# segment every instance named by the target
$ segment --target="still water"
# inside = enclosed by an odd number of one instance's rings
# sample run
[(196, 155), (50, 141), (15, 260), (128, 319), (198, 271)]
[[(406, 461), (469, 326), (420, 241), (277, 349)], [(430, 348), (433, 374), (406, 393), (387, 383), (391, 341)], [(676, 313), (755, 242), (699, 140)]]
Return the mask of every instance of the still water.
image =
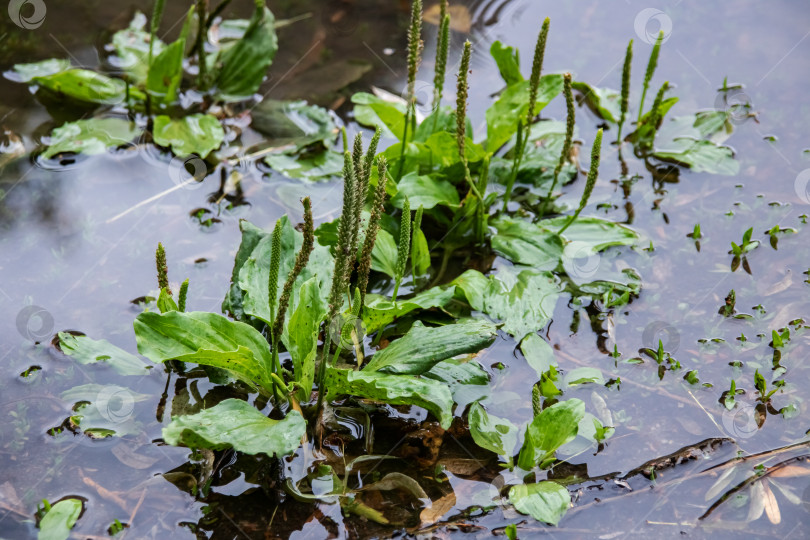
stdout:
[[(738, 177), (654, 170), (638, 159), (627, 162), (635, 182), (622, 184), (615, 146), (605, 149), (599, 182), (586, 212), (631, 225), (655, 247), (596, 264), (637, 269), (643, 280), (641, 296), (617, 313), (560, 302), (547, 333), (563, 369), (589, 366), (601, 369), (607, 385), (585, 384), (565, 394), (610, 411), (617, 432), (602, 448), (568, 447), (570, 467), (554, 474), (584, 478), (568, 516), (552, 530), (506, 507), (482, 511), (509, 479), (488, 456), (458, 440), (445, 440), (437, 471), (413, 473), (437, 478), (436, 497), (453, 492), (439, 526), (416, 533), (428, 537), (488, 537), (514, 522), (522, 539), (549, 533), (555, 537), (697, 537), (746, 535), (801, 538), (810, 536), (810, 476), (787, 474), (769, 481), (780, 512), (749, 521), (746, 492), (699, 522), (717, 497), (706, 497), (718, 476), (698, 473), (737, 456), (766, 452), (802, 441), (808, 427), (808, 336), (797, 331), (781, 357), (786, 384), (766, 410), (755, 410), (754, 368), (765, 374), (772, 369), (771, 331), (810, 316), (810, 245), (802, 216), (810, 213), (810, 112), (806, 95), (810, 66), (810, 10), (799, 2), (549, 2), (533, 0), (459, 1), (451, 57), (455, 59), (465, 37), (473, 42), (470, 115), (476, 128), (483, 128), (484, 111), (502, 84), (488, 48), (497, 39), (521, 49), (525, 73), (541, 19), (552, 18), (544, 72), (569, 72), (593, 85), (619, 88), (626, 41), (635, 39), (638, 76), (659, 27), (667, 33), (652, 88), (667, 80), (676, 85), (674, 115), (729, 107), (717, 90), (724, 82), (745, 84), (733, 99), (751, 104), (756, 117), (738, 117), (730, 140), (741, 166)], [(25, 87), (0, 78), (0, 115), (6, 143), (0, 171), (0, 359), (0, 538), (34, 538), (37, 502), (75, 496), (87, 502), (74, 531), (76, 538), (102, 538), (115, 518), (129, 525), (125, 538), (308, 538), (388, 536), (393, 530), (342, 516), (336, 505), (310, 505), (284, 497), (278, 486), (256, 483), (268, 464), (224, 454), (213, 464), (214, 480), (208, 493), (199, 492), (187, 449), (164, 446), (158, 441), (173, 408), (218, 390), (203, 379), (169, 376), (160, 369), (111, 393), (109, 410), (125, 437), (97, 440), (67, 431), (51, 435), (71, 414), (71, 404), (60, 395), (79, 384), (125, 385), (115, 373), (76, 365), (49, 344), (56, 331), (75, 330), (135, 352), (132, 321), (141, 308), (134, 300), (155, 292), (153, 251), (159, 241), (167, 247), (172, 283), (190, 277), (189, 310), (219, 311), (239, 239), (239, 218), (267, 228), (285, 211), (300, 221), (299, 197), (310, 194), (318, 221), (335, 218), (342, 188), (337, 184), (303, 184), (250, 164), (244, 166), (240, 193), (224, 189), (226, 174), (218, 168), (203, 183), (185, 187), (169, 155), (136, 145), (93, 157), (79, 156), (58, 163), (32, 158), (51, 129), (79, 116), (74, 111), (46, 110)], [(277, 18), (308, 17), (279, 30), (280, 52), (261, 93), (278, 98), (306, 98), (345, 114), (347, 90), (377, 86), (399, 95), (405, 87), (404, 45), (408, 6), (403, 2), (270, 1)], [(148, 12), (151, 6), (126, 1), (73, 3), (47, 0), (43, 24), (26, 30), (4, 16), (0, 21), (0, 67), (54, 57), (69, 57), (75, 65), (97, 66), (112, 31), (127, 24), (136, 8)], [(520, 424), (531, 418), (530, 390), (535, 377), (510, 340), (501, 339), (478, 360), (490, 370), (498, 405), (490, 411)], [(661, 339), (683, 369), (659, 375), (655, 362), (626, 362)], [(729, 249), (751, 226), (762, 245), (747, 256), (747, 267), (731, 272)], [(659, 469), (653, 482), (631, 472), (689, 445), (692, 458)], [(579, 136), (588, 146), (601, 121), (584, 106), (577, 108)], [(738, 408), (728, 413), (719, 400), (733, 378), (746, 391)], [(169, 4), (161, 33), (175, 36), (186, 3)], [(737, 310), (751, 319), (725, 319), (717, 313), (730, 289), (736, 290)], [(401, 502), (401, 522), (418, 531), (419, 504)], [(425, 78), (432, 77), (434, 26), (426, 23)], [(765, 457), (767, 465), (809, 454), (805, 445)], [(394, 447), (400, 435), (383, 423), (374, 438)], [(544, 117), (564, 118), (564, 103), (558, 98), (543, 111)], [(245, 148), (260, 142), (262, 136), (238, 125)], [(237, 1), (228, 14), (247, 16), (252, 3)], [(562, 200), (575, 206), (581, 189), (577, 184)], [(701, 383), (689, 385), (682, 375), (696, 369)], [(687, 235), (701, 224), (700, 250)], [(766, 231), (785, 228), (774, 245)], [(356, 420), (345, 418), (346, 429), (363, 430)], [(429, 82), (422, 82), (416, 90), (430, 96)], [(453, 100), (452, 77), (445, 98)], [(23, 146), (27, 155), (12, 157)]]

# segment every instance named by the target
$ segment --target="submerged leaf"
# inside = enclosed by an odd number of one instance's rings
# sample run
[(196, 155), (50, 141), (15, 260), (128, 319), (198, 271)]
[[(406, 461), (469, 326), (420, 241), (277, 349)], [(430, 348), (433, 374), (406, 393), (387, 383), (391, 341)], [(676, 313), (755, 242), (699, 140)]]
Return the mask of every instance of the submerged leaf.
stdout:
[(39, 524), (38, 540), (65, 540), (70, 536), (70, 532), (82, 512), (83, 504), (81, 500), (73, 498), (67, 498), (53, 504), (42, 519)]
[(101, 364), (109, 366), (121, 375), (143, 375), (148, 373), (151, 367), (135, 356), (113, 345), (105, 340), (93, 340), (86, 336), (77, 336), (61, 331), (58, 335), (61, 351), (81, 364)]
[(378, 371), (384, 373), (418, 375), (430, 370), (438, 362), (464, 353), (477, 352), (493, 343), (497, 334), (496, 327), (486, 320), (466, 319), (453, 324), (434, 328), (424, 326), (421, 322), (417, 321), (405, 335), (391, 343), (388, 347), (374, 354), (371, 360), (364, 368), (364, 372)]
[(267, 417), (255, 408), (244, 401), (236, 399), (227, 399), (194, 415), (173, 417), (171, 423), (162, 429), (162, 436), (166, 443), (176, 446), (186, 446), (193, 449), (204, 449), (219, 450), (230, 448), (250, 455), (263, 454), (280, 457), (292, 453), (299, 446), (306, 429), (306, 423), (303, 417), (295, 410), (290, 411), (283, 420), (274, 420)]
[[(324, 143), (335, 136), (337, 129), (328, 111), (320, 107), (308, 104), (304, 101), (292, 101), (264, 100), (251, 111), (252, 120), (250, 125), (256, 130), (269, 137), (268, 144), (275, 147), (290, 146), (297, 150), (318, 142)], [(340, 154), (332, 153), (339, 158)]]
[(544, 481), (534, 484), (511, 486), (509, 493), (509, 500), (519, 512), (530, 515), (539, 521), (545, 522), (556, 526), (567, 511), (571, 501), (569, 491), (557, 482)]
[(38, 62), (22, 64), (15, 64), (10, 72), (6, 72), (6, 76), (17, 82), (29, 82), (38, 77), (44, 77), (65, 71), (71, 68), (70, 61), (63, 59), (49, 59)]

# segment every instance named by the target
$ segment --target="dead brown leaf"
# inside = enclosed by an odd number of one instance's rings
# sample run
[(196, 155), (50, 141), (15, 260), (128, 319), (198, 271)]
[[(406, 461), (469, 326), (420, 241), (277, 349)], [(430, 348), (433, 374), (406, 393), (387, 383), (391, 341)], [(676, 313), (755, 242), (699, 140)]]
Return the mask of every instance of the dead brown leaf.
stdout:
[(455, 492), (450, 492), (439, 499), (433, 502), (431, 506), (422, 510), (420, 514), (421, 526), (431, 525), (437, 521), (454, 507), (456, 503), (456, 497)]
[(765, 512), (770, 522), (775, 525), (779, 524), (781, 521), (781, 515), (778, 503), (766, 479), (762, 483)]
[[(454, 31), (467, 34), (470, 33), (472, 24), (472, 17), (467, 7), (462, 5), (453, 5), (448, 7), (448, 13), (450, 16), (450, 28)], [(423, 20), (428, 23), (433, 25), (438, 26), (440, 22), (440, 6), (436, 4), (425, 10), (423, 14)]]

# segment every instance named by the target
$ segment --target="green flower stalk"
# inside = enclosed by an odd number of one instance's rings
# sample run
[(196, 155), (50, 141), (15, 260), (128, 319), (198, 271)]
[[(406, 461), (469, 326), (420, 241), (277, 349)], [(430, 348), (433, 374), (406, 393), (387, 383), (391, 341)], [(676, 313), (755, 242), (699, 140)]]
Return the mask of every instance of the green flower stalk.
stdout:
[(395, 286), (391, 301), (395, 304), (397, 295), (410, 253), (411, 235), (411, 217), (409, 200), (406, 195), (403, 206), (402, 213), (398, 246), (398, 255), (395, 270)]
[(601, 149), (601, 144), (603, 132), (601, 128), (597, 132), (592, 148), (591, 155), (591, 161), (586, 183), (585, 188), (578, 207), (574, 215), (571, 216), (563, 227), (559, 230), (558, 234), (561, 235), (576, 219), (587, 204), (597, 180)]
[(421, 223), (424, 209), (423, 205), (418, 205), (412, 225), (412, 237), (411, 260), (411, 268), (414, 281), (420, 273), (418, 270), (415, 258), (416, 252), (414, 245), (418, 234), (421, 230)]
[[(365, 173), (365, 157), (363, 151), (362, 136), (359, 132), (354, 139), (352, 158), (355, 177), (353, 209), (353, 222), (358, 229), (362, 219), (362, 211), (366, 200), (367, 184), (368, 177)], [(356, 255), (358, 239), (358, 235), (356, 231), (352, 234), (351, 253)]]
[(278, 280), (280, 264), (281, 250), (281, 235), (282, 231), (281, 220), (277, 220), (272, 233), (271, 246), (271, 256), (268, 281), (268, 302), (272, 325), (275, 318), (275, 313), (277, 305)]
[(544, 58), (546, 43), (550, 25), (550, 20), (547, 16), (543, 23), (537, 40), (533, 59), (532, 72), (530, 78), (530, 84), (529, 107), (527, 115), (527, 126), (531, 124), (535, 116), (534, 111), (536, 107), (539, 84)]
[(415, 86), (416, 76), (421, 58), (421, 52), (423, 44), (421, 38), (422, 0), (414, 0), (412, 4), (411, 16), (408, 35), (408, 93), (407, 97), (409, 104), (413, 104), (415, 97)]
[(376, 155), (379, 141), (381, 137), (381, 128), (378, 126), (375, 131), (365, 155), (365, 159), (363, 167), (363, 193), (367, 191), (372, 169), (374, 159)]
[(189, 284), (189, 279), (187, 278), (181, 285), (179, 292), (178, 305), (178, 309), (181, 313), (186, 311), (186, 306), (187, 296)]
[(449, 47), (449, 39), (450, 17), (447, 13), (447, 0), (442, 0), (440, 6), (440, 21), (439, 32), (437, 38), (437, 45), (434, 76), (434, 93), (432, 106), (433, 112), (437, 111), (440, 107), (445, 79)]
[(664, 37), (664, 32), (661, 30), (652, 49), (645, 74), (639, 111), (638, 121), (640, 124), (643, 113), (643, 108), (647, 91), (648, 91), (649, 85), (656, 69), (661, 45)]
[(298, 277), (307, 264), (314, 247), (314, 222), (311, 209), (311, 202), (309, 197), (305, 197), (302, 202), (304, 208), (303, 239), (302, 245), (296, 256), (293, 268), (289, 273), (284, 284), (279, 301), (279, 305), (278, 314), (275, 318), (272, 331), (273, 340), (277, 343), (281, 336), (285, 317), (291, 298), (295, 282)]
[(151, 66), (153, 57), (153, 47), (162, 17), (165, 6), (165, 0), (155, 0), (150, 25), (150, 39), (148, 57), (148, 63), (147, 67)]
[(343, 175), (344, 179), (343, 206), (338, 231), (338, 241), (335, 253), (335, 263), (330, 296), (329, 321), (333, 319), (342, 305), (342, 296), (348, 283), (353, 267), (354, 257), (353, 259), (351, 249), (357, 230), (357, 224), (353, 222), (354, 212), (354, 204), (356, 192), (356, 180), (351, 153), (345, 151)]
[(456, 133), (458, 149), (460, 158), (464, 166), (465, 179), (474, 195), (481, 201), (482, 199), (480, 193), (472, 180), (467, 162), (466, 153), (466, 115), (468, 92), (468, 74), (470, 65), (471, 53), (471, 44), (468, 39), (464, 45), (461, 61), (458, 74), (456, 104)]
[(669, 85), (668, 81), (665, 81), (657, 93), (651, 108), (649, 117), (647, 123), (656, 131), (662, 119), (661, 111), (660, 110), (665, 92), (669, 89)]
[(544, 202), (541, 212), (541, 216), (545, 214), (546, 208), (549, 201), (553, 196), (554, 191), (557, 186), (560, 174), (564, 165), (570, 158), (575, 121), (575, 112), (574, 99), (572, 91), (572, 78), (570, 73), (564, 73), (564, 94), (566, 102), (567, 115), (566, 124), (566, 130), (564, 142), (560, 157), (553, 174), (553, 182), (547, 198)]
[(205, 89), (206, 73), (206, 62), (205, 43), (207, 32), (207, 25), (206, 27), (207, 16), (208, 0), (196, 0), (196, 5), (199, 23), (195, 43), (195, 47), (197, 54), (198, 72), (197, 79), (198, 85), (201, 89)]
[(629, 107), (630, 82), (633, 51), (633, 40), (631, 39), (628, 44), (622, 73), (621, 102), (620, 103), (620, 117), (617, 136), (617, 144), (621, 144), (622, 141), (621, 136), (623, 125), (625, 121)]
[(371, 258), (379, 227), (380, 220), (384, 211), (384, 203), (386, 194), (385, 187), (387, 180), (387, 163), (384, 156), (380, 156), (377, 163), (378, 175), (378, 183), (374, 195), (374, 199), (369, 220), (367, 226), (358, 269), (358, 275), (357, 286), (361, 294), (361, 304), (363, 304), (367, 289), (371, 263)]
[(513, 187), (528, 143), (530, 132), (530, 127), (534, 120), (545, 49), (550, 23), (548, 16), (544, 21), (537, 39), (534, 53), (532, 71), (529, 82), (529, 94), (528, 109), (525, 124), (518, 117), (516, 140), (512, 168), (507, 182), (502, 211), (506, 212), (511, 196)]
[(156, 263), (157, 275), (159, 290), (166, 289), (167, 293), (171, 296), (172, 293), (169, 287), (168, 274), (168, 270), (165, 251), (162, 243), (159, 243), (156, 252)]

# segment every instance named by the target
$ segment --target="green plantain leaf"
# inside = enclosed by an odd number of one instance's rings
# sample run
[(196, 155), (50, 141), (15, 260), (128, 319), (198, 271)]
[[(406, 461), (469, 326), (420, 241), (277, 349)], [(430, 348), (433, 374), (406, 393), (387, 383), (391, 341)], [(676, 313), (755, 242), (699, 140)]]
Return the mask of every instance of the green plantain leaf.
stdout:
[(327, 389), (326, 399), (331, 399), (342, 394), (375, 400), (394, 405), (410, 405), (422, 407), (438, 418), (442, 427), (448, 429), (452, 421), (452, 412), (453, 400), (450, 391), (446, 385), (430, 379), (422, 379), (404, 375), (392, 375), (375, 372), (357, 371), (329, 367), (326, 373), (325, 382)]
[[(150, 38), (150, 33), (145, 29), (147, 21), (146, 16), (140, 12), (136, 12), (128, 28), (118, 31), (113, 34), (111, 46), (116, 55), (109, 58), (110, 63), (122, 70), (136, 83), (144, 83), (147, 79)], [(157, 56), (164, 50), (165, 44), (156, 37), (153, 46), (153, 55)]]
[(299, 290), (297, 306), (291, 316), (282, 337), (286, 349), (290, 352), (294, 368), (293, 375), (298, 387), (296, 392), (299, 402), (305, 402), (309, 400), (313, 384), (315, 372), (315, 359), (317, 351), (319, 327), (327, 311), (326, 302), (322, 299), (318, 284), (317, 278), (313, 277), (303, 283)]
[[(498, 100), (486, 110), (487, 134), (486, 148), (490, 152), (495, 152), (505, 144), (517, 131), (517, 120), (525, 122), (529, 106), (529, 81), (521, 81), (510, 86), (503, 92)], [(555, 97), (563, 90), (563, 77), (558, 73), (541, 76), (538, 90), (537, 103), (534, 114), (538, 113)]]
[(540, 414), (536, 415), (527, 428), (523, 445), (518, 458), (518, 466), (525, 470), (530, 470), (537, 465), (544, 467), (553, 462), (555, 452), (558, 448), (574, 439), (577, 435), (579, 422), (585, 415), (585, 404), (580, 399), (570, 399), (555, 404), (544, 409)]
[(499, 41), (495, 41), (490, 48), (490, 53), (497, 65), (502, 78), (508, 86), (525, 81), (520, 71), (519, 56), (518, 50), (510, 46), (505, 45)]
[(486, 411), (478, 402), (471, 404), (468, 418), (470, 427), (470, 432), (475, 442), (481, 447), (506, 457), (510, 463), (517, 443), (518, 429), (510, 420), (489, 415)]
[(265, 338), (254, 328), (244, 323), (232, 321), (216, 313), (170, 311), (163, 314), (148, 311), (139, 315), (134, 322), (138, 352), (155, 362), (175, 360), (206, 365), (228, 370), (241, 380), (270, 392), (273, 386), (269, 375), (273, 371), (270, 348)]
[(277, 38), (274, 27), (274, 18), (272, 13), (264, 7), (264, 1), (258, 3), (244, 35), (234, 44), (219, 52), (216, 62), (217, 69), (215, 83), (221, 98), (227, 101), (236, 101), (248, 98), (258, 90), (278, 48)]
[(509, 493), (509, 500), (519, 512), (530, 515), (540, 521), (556, 526), (566, 513), (571, 501), (570, 494), (564, 486), (552, 481), (545, 481), (534, 484), (511, 486)]
[(55, 94), (59, 97), (64, 97), (88, 103), (113, 105), (123, 102), (126, 96), (126, 86), (123, 80), (111, 78), (91, 70), (74, 68), (46, 75), (33, 77), (31, 82), (46, 90)]
[(528, 265), (537, 270), (553, 270), (558, 266), (563, 250), (563, 245), (561, 239), (556, 233), (542, 229), (528, 221), (503, 217), (489, 221), (490, 225), (497, 229), (497, 234), (492, 236), (492, 248), (499, 254), (515, 263)]
[(492, 344), (497, 334), (496, 326), (487, 321), (478, 319), (465, 319), (454, 324), (433, 328), (425, 326), (418, 320), (405, 335), (394, 341), (384, 349), (374, 354), (371, 360), (364, 368), (364, 372), (378, 371), (383, 373), (417, 375), (427, 372), (438, 362), (465, 353), (476, 352)]
[(146, 84), (146, 90), (153, 96), (163, 103), (170, 103), (175, 100), (183, 75), (183, 62), (186, 46), (186, 42), (194, 11), (193, 5), (189, 10), (179, 38), (162, 50), (159, 54), (153, 51), (154, 56), (151, 64), (148, 69)]
[(612, 89), (593, 87), (584, 82), (574, 81), (572, 84), (572, 88), (582, 93), (586, 103), (590, 108), (604, 120), (614, 123), (618, 123), (621, 116), (621, 92)]
[(71, 68), (70, 61), (63, 59), (48, 59), (39, 62), (20, 64), (14, 64), (12, 70), (5, 75), (16, 82), (29, 82), (38, 77), (44, 77), (65, 71)]
[(274, 420), (267, 417), (255, 408), (244, 401), (236, 399), (227, 399), (212, 407), (193, 415), (173, 417), (171, 423), (162, 429), (162, 436), (166, 443), (176, 446), (186, 446), (193, 449), (203, 449), (220, 450), (230, 448), (251, 455), (262, 454), (279, 457), (290, 454), (297, 449), (306, 430), (306, 423), (303, 417), (295, 410), (290, 411), (283, 420)]
[[(321, 146), (329, 146), (326, 140), (334, 140), (337, 129), (328, 111), (320, 107), (308, 104), (304, 101), (292, 101), (264, 100), (251, 111), (251, 127), (270, 138), (266, 141), (270, 146), (279, 147), (290, 145), (292, 150), (299, 150), (315, 143), (325, 143)], [(342, 163), (342, 155), (335, 152), (330, 153), (340, 158)]]
[(156, 116), (154, 122), (153, 135), (156, 143), (165, 147), (171, 147), (176, 156), (185, 157), (193, 154), (205, 159), (211, 151), (219, 148), (224, 139), (224, 131), (219, 121), (215, 116), (207, 114), (192, 114), (179, 119), (175, 119), (164, 115)]
[[(639, 242), (640, 236), (636, 231), (624, 225), (595, 217), (579, 217), (563, 232), (563, 239), (569, 242), (577, 242), (595, 252), (614, 246), (632, 246)], [(536, 226), (541, 230), (549, 231), (556, 234), (567, 222), (568, 216), (559, 217), (540, 221)]]
[(405, 124), (406, 106), (402, 103), (388, 101), (369, 93), (361, 92), (353, 95), (351, 99), (354, 106), (354, 117), (358, 123), (367, 127), (375, 128), (379, 126), (382, 130), (383, 136), (396, 138), (401, 140)]
[(54, 503), (42, 519), (39, 524), (38, 540), (65, 540), (70, 537), (70, 532), (81, 514), (83, 506), (82, 500), (72, 498), (68, 498)]
[(444, 307), (453, 300), (454, 292), (453, 287), (434, 287), (407, 299), (399, 300), (393, 304), (388, 297), (367, 293), (362, 315), (366, 332), (370, 334), (386, 326), (398, 318), (418, 309), (428, 309), (436, 307)]
[(58, 335), (60, 350), (81, 364), (100, 364), (108, 366), (121, 375), (144, 375), (148, 373), (151, 367), (135, 356), (113, 345), (105, 340), (93, 340), (86, 336), (77, 336), (61, 331)]
[(456, 188), (448, 181), (430, 176), (417, 175), (414, 171), (403, 177), (397, 185), (398, 194), (390, 201), (396, 208), (401, 208), (407, 195), (412, 208), (417, 208), (421, 205), (427, 210), (439, 205), (455, 208), (459, 205), (459, 197)]
[(91, 118), (67, 123), (53, 130), (49, 138), (49, 145), (42, 154), (44, 158), (49, 159), (58, 154), (67, 152), (90, 155), (101, 154), (108, 148), (118, 147), (131, 141), (143, 131), (133, 123), (119, 118)]

